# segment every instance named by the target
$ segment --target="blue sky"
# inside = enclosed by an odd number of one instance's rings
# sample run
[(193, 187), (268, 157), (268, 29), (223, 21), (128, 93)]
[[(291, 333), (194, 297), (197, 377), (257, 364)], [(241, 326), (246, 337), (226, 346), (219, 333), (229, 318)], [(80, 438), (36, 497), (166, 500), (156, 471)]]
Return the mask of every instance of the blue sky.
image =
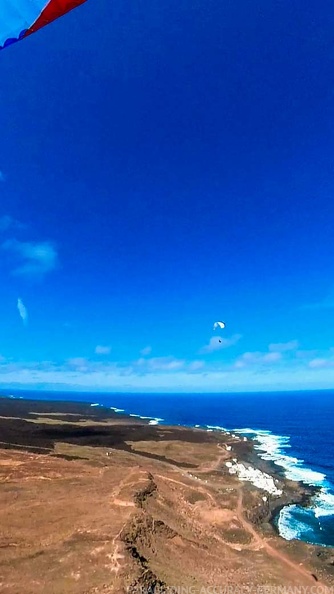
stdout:
[[(320, 7), (308, 1), (257, 2), (208, 0), (131, 3), (88, 0), (86, 4), (25, 40), (1, 52), (0, 135), (0, 267), (1, 281), (0, 383), (4, 388), (29, 387), (129, 391), (230, 391), (334, 387), (334, 199), (334, 81), (333, 2), (323, 1)], [(227, 323), (225, 330), (213, 332), (213, 322), (222, 319)]]

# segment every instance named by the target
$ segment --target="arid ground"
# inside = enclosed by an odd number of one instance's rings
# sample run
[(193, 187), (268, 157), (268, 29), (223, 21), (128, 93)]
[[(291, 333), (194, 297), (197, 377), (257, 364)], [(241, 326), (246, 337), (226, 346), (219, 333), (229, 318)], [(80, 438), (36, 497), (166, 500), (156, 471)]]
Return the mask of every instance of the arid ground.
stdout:
[(285, 500), (262, 501), (265, 493), (229, 474), (224, 463), (233, 456), (241, 460), (254, 455), (251, 445), (223, 433), (177, 427), (153, 426), (136, 419), (117, 415), (103, 408), (77, 404), (0, 399), (0, 592), (6, 594), (94, 594), (175, 591), (204, 592), (203, 588), (237, 586), (241, 589), (277, 586), (317, 586), (317, 592), (334, 586), (334, 551), (280, 538), (269, 521), (272, 509), (289, 498), (302, 497), (299, 485), (280, 479), (285, 491)]

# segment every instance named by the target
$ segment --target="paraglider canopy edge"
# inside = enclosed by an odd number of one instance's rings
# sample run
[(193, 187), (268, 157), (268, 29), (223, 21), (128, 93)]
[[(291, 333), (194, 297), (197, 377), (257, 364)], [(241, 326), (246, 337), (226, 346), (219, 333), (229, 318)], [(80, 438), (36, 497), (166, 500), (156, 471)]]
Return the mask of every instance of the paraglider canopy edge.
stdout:
[(77, 7), (87, 1), (85, 0), (35, 0), (33, 5), (30, 0), (8, 0), (8, 11), (5, 10), (0, 25), (0, 50), (5, 48), (21, 40)]

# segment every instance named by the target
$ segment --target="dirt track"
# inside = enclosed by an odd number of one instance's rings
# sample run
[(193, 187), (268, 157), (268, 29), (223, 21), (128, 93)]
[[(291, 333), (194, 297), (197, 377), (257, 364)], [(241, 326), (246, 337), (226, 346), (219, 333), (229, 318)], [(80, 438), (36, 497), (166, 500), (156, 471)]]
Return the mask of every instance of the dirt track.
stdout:
[(324, 588), (334, 584), (331, 551), (319, 556), (319, 548), (296, 542), (289, 543), (279, 538), (268, 524), (255, 523), (250, 519), (261, 507), (263, 493), (226, 472), (225, 460), (240, 453), (237, 448), (227, 451), (224, 444), (228, 436), (180, 428), (152, 427), (120, 417), (107, 419), (101, 411), (93, 412), (86, 407), (68, 416), (69, 408), (56, 415), (52, 407), (38, 415), (37, 403), (31, 415), (27, 409), (2, 411), (0, 402), (2, 447), (0, 453), (0, 592), (6, 594), (97, 594), (146, 591), (167, 591), (190, 588), (194, 594), (204, 587), (239, 586), (239, 591), (262, 586), (315, 586)]

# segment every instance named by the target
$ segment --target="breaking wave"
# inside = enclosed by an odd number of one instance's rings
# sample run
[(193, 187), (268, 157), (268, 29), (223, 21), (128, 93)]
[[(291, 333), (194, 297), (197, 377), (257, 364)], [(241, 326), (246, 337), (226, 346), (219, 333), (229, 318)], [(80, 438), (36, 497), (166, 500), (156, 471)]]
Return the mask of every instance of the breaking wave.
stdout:
[(314, 544), (318, 544), (326, 546), (334, 546), (334, 501), (333, 486), (328, 482), (325, 474), (305, 466), (303, 460), (286, 453), (287, 449), (291, 448), (289, 436), (273, 435), (270, 431), (246, 428), (244, 429), (235, 429), (234, 432), (254, 440), (254, 447), (262, 459), (273, 462), (283, 469), (286, 478), (303, 483), (307, 485), (319, 487), (321, 491), (312, 498), (310, 506), (306, 508), (298, 505), (285, 506), (279, 513), (276, 522), (280, 535), (287, 540), (298, 539)]

